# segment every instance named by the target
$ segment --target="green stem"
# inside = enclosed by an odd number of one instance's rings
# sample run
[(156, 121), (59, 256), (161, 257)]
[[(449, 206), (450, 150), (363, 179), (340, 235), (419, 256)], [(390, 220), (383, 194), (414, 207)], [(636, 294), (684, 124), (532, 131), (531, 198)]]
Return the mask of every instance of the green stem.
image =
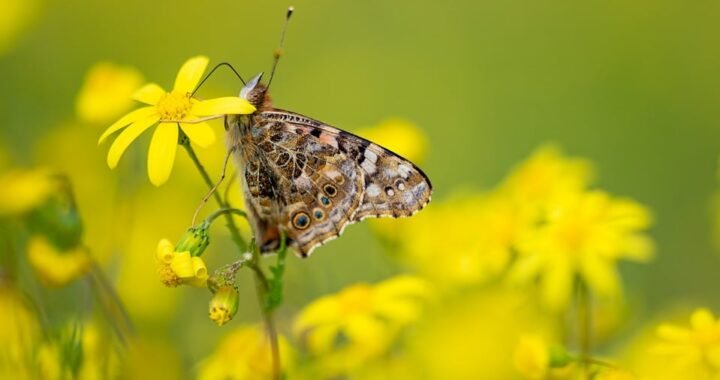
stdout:
[(259, 266), (260, 255), (260, 251), (256, 244), (252, 243), (252, 252), (253, 258), (250, 263), (250, 268), (254, 270), (255, 278), (256, 291), (258, 302), (263, 318), (267, 335), (269, 339), (270, 344), (273, 368), (273, 380), (281, 380), (281, 363), (277, 330), (274, 322), (273, 311), (266, 307), (269, 291), (270, 293), (270, 285), (268, 280), (264, 273)]
[(590, 366), (593, 360), (591, 358), (591, 306), (589, 290), (583, 279), (577, 279), (577, 303), (578, 333), (580, 344), (580, 349), (582, 362), (586, 379), (591, 379)]
[[(281, 366), (277, 331), (274, 322), (272, 311), (266, 310), (265, 306), (267, 295), (269, 291), (269, 284), (266, 276), (260, 266), (260, 252), (254, 243), (251, 250), (253, 258), (246, 264), (253, 270), (257, 297), (263, 318), (267, 335), (270, 341), (273, 369), (273, 380), (281, 380)], [(186, 137), (182, 137), (180, 143), (185, 149), (206, 183), (211, 190), (215, 187), (209, 175), (195, 153), (189, 141)], [(225, 216), (228, 228), (234, 241), (242, 253), (247, 252), (248, 246), (241, 236), (232, 216), (232, 214), (237, 212), (223, 211), (214, 217), (218, 217), (221, 213)], [(224, 201), (216, 190), (213, 195), (221, 209), (229, 210), (233, 210), (225, 200)]]
[[(186, 137), (182, 139), (181, 144), (185, 149), (206, 183), (211, 189), (215, 186), (209, 175), (195, 153), (188, 139)], [(240, 233), (238, 228), (230, 214), (225, 214), (227, 226), (231, 234), (232, 239), (238, 246), (242, 252), (247, 252), (247, 245)], [(230, 208), (227, 202), (223, 200), (218, 192), (213, 192), (213, 196), (221, 208)]]
[(217, 210), (210, 214), (204, 221), (204, 223), (211, 224), (215, 219), (221, 215), (226, 214), (235, 214), (235, 215), (243, 217), (247, 219), (247, 214), (242, 210), (234, 208), (224, 208)]

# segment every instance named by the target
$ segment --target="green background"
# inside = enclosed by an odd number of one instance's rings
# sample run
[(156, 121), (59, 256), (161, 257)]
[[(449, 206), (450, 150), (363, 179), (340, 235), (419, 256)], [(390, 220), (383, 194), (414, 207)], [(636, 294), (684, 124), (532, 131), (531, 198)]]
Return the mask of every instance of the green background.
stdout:
[[(713, 196), (716, 190), (717, 157), (720, 150), (720, 2), (707, 0), (687, 1), (446, 1), (442, 2), (314, 0), (293, 2), (297, 10), (289, 28), (284, 57), (271, 91), (276, 106), (295, 111), (350, 131), (396, 115), (416, 122), (429, 137), (430, 151), (423, 168), (433, 181), (436, 201), (462, 190), (491, 188), (538, 145), (555, 141), (571, 155), (590, 158), (599, 173), (598, 185), (614, 194), (631, 197), (651, 207), (657, 221), (652, 233), (659, 247), (656, 260), (648, 265), (622, 265), (630, 298), (643, 299), (642, 314), (681, 304), (701, 304), (718, 307), (718, 259), (713, 247)], [(287, 3), (275, 1), (95, 1), (65, 0), (44, 2), (34, 26), (20, 37), (16, 48), (1, 58), (0, 111), (2, 118), (0, 138), (20, 163), (30, 165), (35, 138), (73, 117), (74, 101), (87, 69), (101, 59), (138, 67), (148, 79), (169, 86), (179, 65), (191, 55), (206, 54), (215, 62), (230, 61), (246, 78), (270, 68)], [(356, 282), (380, 280), (399, 270), (374, 241), (366, 225), (349, 227), (344, 237), (316, 251), (310, 260), (290, 259), (287, 286), (288, 310), (295, 310), (317, 296)], [(240, 83), (226, 71), (211, 79), (210, 87), (225, 93), (239, 91)], [(187, 310), (204, 305), (207, 296), (194, 292), (182, 306)], [(223, 334), (208, 323), (197, 324), (197, 334)], [(201, 357), (213, 343), (206, 340), (191, 348)], [(255, 320), (254, 302), (237, 319)], [(80, 145), (77, 150), (107, 149)], [(178, 337), (192, 341), (197, 335)], [(454, 236), (436, 236), (450, 241)]]

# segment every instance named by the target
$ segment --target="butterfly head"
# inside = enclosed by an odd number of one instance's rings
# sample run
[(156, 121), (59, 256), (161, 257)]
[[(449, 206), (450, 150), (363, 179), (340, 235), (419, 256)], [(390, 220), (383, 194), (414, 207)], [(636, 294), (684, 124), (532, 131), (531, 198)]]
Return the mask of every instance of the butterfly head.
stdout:
[(239, 96), (249, 102), (258, 109), (266, 109), (271, 107), (270, 99), (267, 93), (267, 86), (261, 83), (263, 73), (261, 72), (248, 81), (246, 85), (240, 90)]

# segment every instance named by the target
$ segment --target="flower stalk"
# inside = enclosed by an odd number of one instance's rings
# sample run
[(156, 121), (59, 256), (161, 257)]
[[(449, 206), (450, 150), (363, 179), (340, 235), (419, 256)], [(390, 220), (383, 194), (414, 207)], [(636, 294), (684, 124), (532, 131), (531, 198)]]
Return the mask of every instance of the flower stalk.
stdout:
[(582, 279), (578, 278), (576, 283), (577, 291), (577, 307), (578, 333), (580, 348), (580, 359), (582, 363), (585, 380), (591, 380), (591, 373), (590, 368), (593, 361), (592, 357), (591, 326), (592, 322), (591, 315), (591, 303), (589, 289)]
[[(281, 366), (278, 336), (274, 321), (273, 310), (279, 303), (272, 308), (266, 307), (272, 302), (268, 301), (271, 294), (275, 294), (266, 275), (260, 266), (260, 249), (252, 241), (249, 248), (253, 258), (243, 263), (253, 270), (258, 303), (262, 314), (267, 336), (270, 342), (273, 373), (273, 380), (281, 380)], [(206, 218), (205, 223), (211, 222), (222, 214), (225, 218), (227, 227), (233, 240), (241, 253), (248, 252), (248, 245), (241, 236), (239, 230), (232, 217), (233, 214), (240, 215), (246, 217), (245, 213), (240, 210), (232, 208), (221, 196), (217, 191), (212, 191), (213, 196), (221, 208)], [(201, 175), (203, 179), (210, 189), (214, 189), (215, 185), (194, 151), (189, 140), (185, 135), (181, 135), (179, 142), (184, 148)], [(278, 267), (283, 268), (278, 271), (281, 276), (284, 271), (285, 241), (283, 234), (282, 247), (282, 263), (278, 254)], [(272, 279), (275, 285), (277, 274), (273, 271), (276, 276)]]

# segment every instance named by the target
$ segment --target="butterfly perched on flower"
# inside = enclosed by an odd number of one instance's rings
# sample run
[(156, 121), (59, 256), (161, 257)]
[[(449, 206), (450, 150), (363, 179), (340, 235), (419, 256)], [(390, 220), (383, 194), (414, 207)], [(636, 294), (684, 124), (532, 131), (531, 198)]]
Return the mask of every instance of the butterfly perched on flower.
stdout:
[(346, 226), (369, 217), (408, 217), (420, 210), (430, 202), (432, 188), (428, 177), (412, 163), (387, 149), (360, 137), (305, 116), (273, 107), (268, 92), (268, 87), (261, 82), (262, 73), (248, 81), (239, 94), (257, 109), (252, 115), (226, 115), (225, 124), (228, 149), (233, 153), (243, 186), (247, 211), (254, 228), (256, 242), (263, 252), (272, 252), (280, 246), (281, 231), (286, 234), (288, 244), (302, 257), (306, 257), (318, 246), (340, 235)]

